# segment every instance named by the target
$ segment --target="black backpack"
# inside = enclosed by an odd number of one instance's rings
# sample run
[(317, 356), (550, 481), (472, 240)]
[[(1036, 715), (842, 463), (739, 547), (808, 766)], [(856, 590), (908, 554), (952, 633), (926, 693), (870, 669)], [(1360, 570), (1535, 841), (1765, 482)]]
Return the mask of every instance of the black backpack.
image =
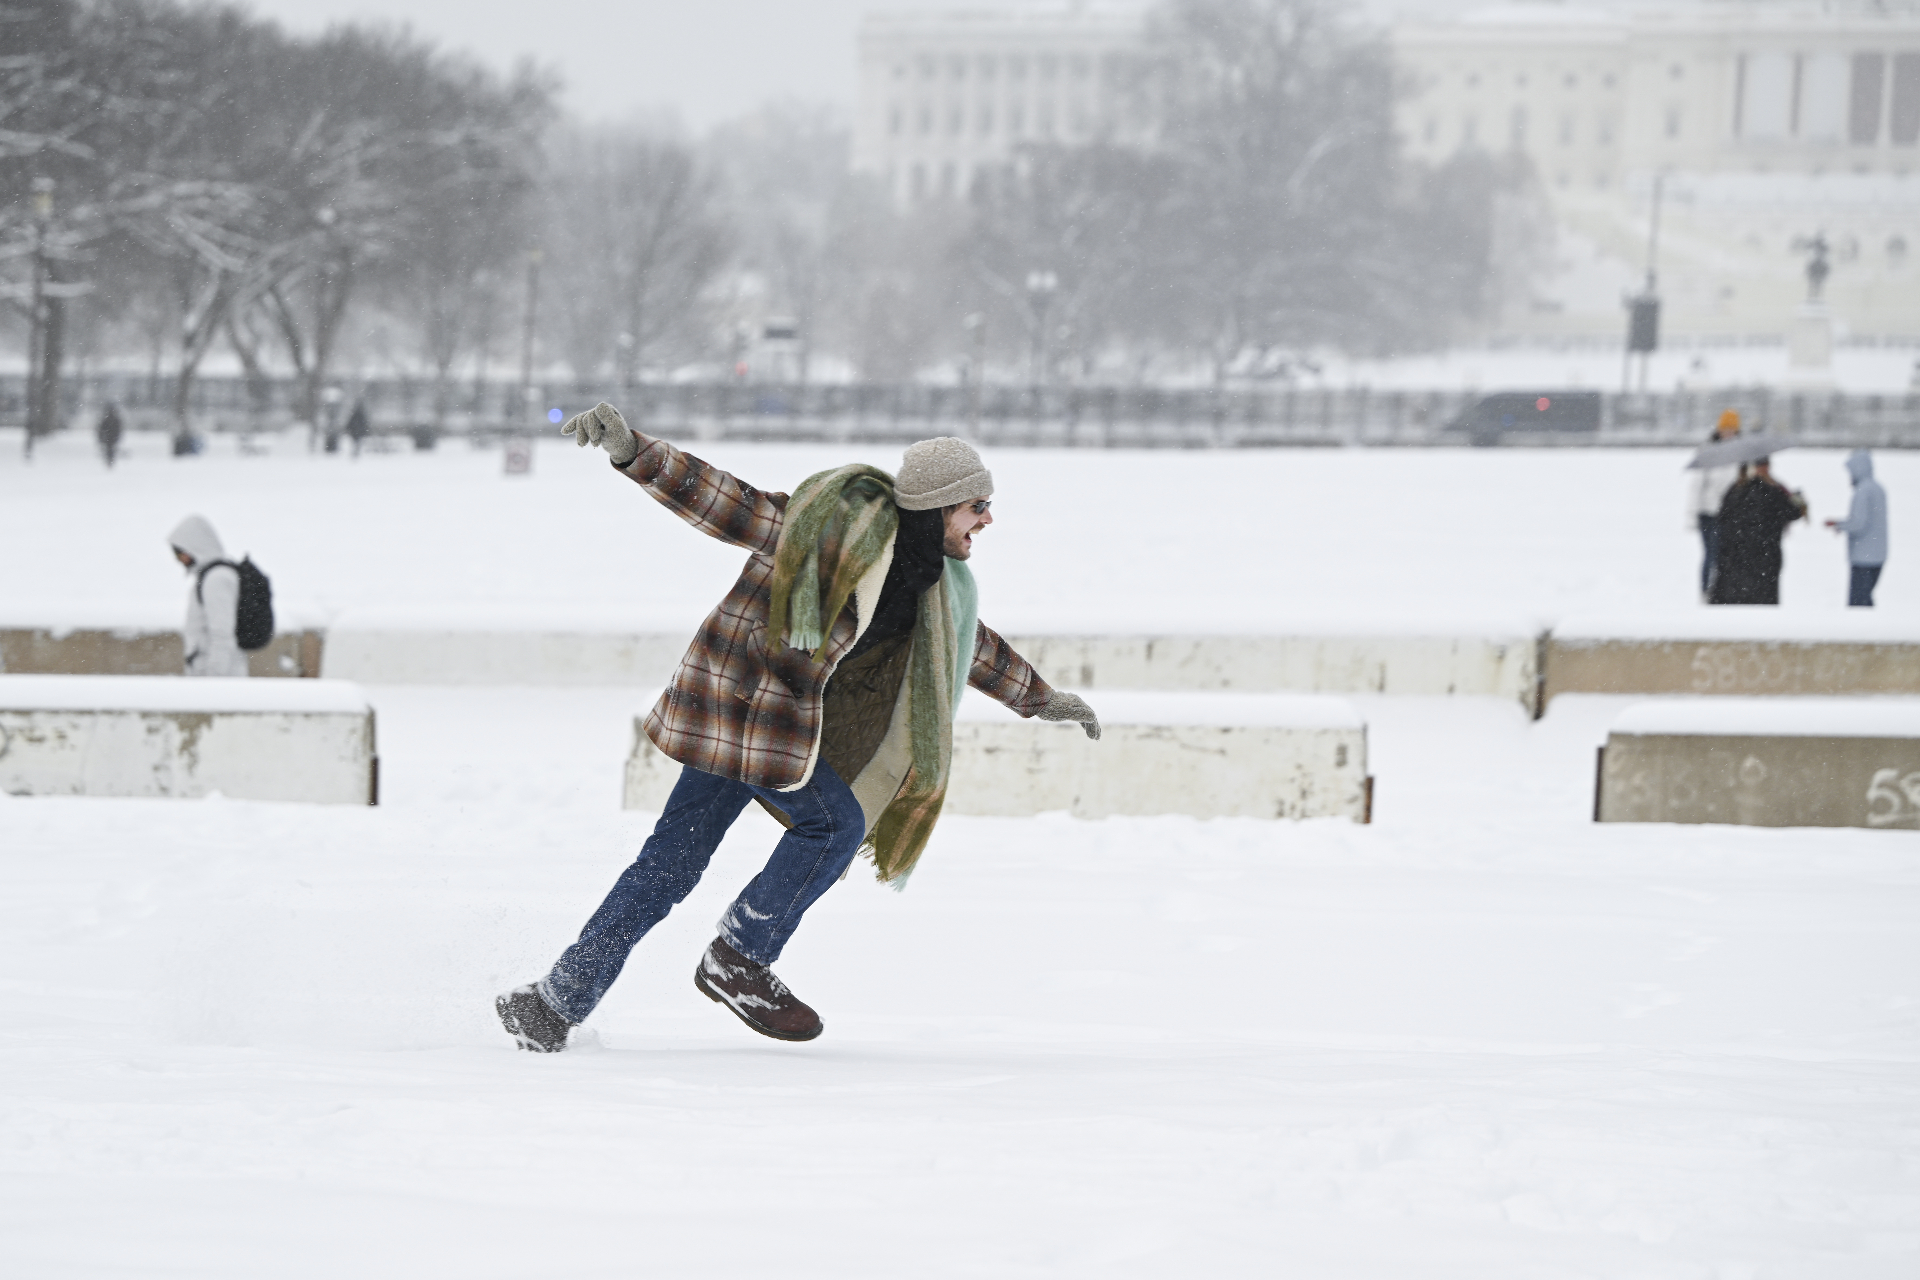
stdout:
[(236, 644), (241, 650), (250, 652), (264, 648), (273, 640), (275, 629), (271, 586), (268, 578), (248, 557), (237, 563), (224, 560), (212, 561), (203, 566), (196, 581), (196, 595), (204, 605), (203, 587), (205, 574), (216, 566), (234, 567), (240, 580), (235, 629)]

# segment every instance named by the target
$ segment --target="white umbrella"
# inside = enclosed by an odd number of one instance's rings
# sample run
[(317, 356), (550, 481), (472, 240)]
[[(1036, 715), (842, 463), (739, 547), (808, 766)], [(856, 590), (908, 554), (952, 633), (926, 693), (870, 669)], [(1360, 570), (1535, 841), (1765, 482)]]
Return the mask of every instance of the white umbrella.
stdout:
[(1699, 447), (1685, 469), (1701, 469), (1747, 463), (1796, 446), (1788, 440), (1763, 434), (1753, 434), (1712, 441)]

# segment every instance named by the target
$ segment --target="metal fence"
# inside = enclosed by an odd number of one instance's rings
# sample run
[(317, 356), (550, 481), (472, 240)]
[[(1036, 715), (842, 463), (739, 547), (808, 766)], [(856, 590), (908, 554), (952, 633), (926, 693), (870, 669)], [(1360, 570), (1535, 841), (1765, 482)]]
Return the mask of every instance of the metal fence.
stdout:
[[(937, 386), (914, 384), (777, 385), (730, 382), (622, 386), (599, 382), (542, 383), (527, 400), (516, 383), (457, 384), (440, 396), (426, 379), (386, 378), (344, 382), (311, 429), (317, 436), (340, 431), (355, 400), (364, 401), (376, 434), (409, 437), (421, 448), (447, 437), (486, 438), (551, 430), (548, 413), (571, 414), (604, 399), (619, 405), (631, 420), (657, 432), (695, 439), (904, 442), (939, 434), (965, 435), (991, 445), (1102, 447), (1236, 447), (1483, 444), (1642, 445), (1691, 443), (1703, 438), (1724, 407), (1739, 409), (1747, 425), (1809, 444), (1920, 448), (1920, 391), (1884, 396), (1762, 387), (1603, 397), (1600, 429), (1596, 432), (1507, 432), (1471, 437), (1458, 424), (1482, 393), (1385, 391), (1271, 386), (1204, 388)], [(294, 426), (295, 385), (289, 380), (251, 386), (242, 378), (208, 377), (196, 382), (189, 412), (194, 431), (242, 434)], [(99, 375), (70, 380), (62, 393), (70, 427), (89, 426), (107, 400), (114, 401), (133, 430), (171, 430), (173, 382), (134, 375)], [(17, 377), (0, 378), (0, 425), (20, 425), (25, 384)]]

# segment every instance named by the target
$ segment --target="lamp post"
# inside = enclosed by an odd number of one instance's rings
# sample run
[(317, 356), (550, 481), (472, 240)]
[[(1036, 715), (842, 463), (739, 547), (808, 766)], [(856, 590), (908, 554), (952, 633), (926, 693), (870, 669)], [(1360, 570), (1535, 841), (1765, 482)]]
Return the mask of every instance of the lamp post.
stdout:
[(543, 250), (536, 248), (528, 252), (520, 389), (521, 406), (518, 417), (524, 423), (534, 412), (532, 401), (532, 385), (540, 269), (543, 259)]
[(972, 338), (969, 371), (969, 432), (978, 439), (983, 389), (986, 331), (986, 320), (983, 313), (975, 312), (964, 316), (962, 324)]
[(1664, 173), (1657, 173), (1654, 178), (1645, 283), (1641, 292), (1625, 299), (1629, 315), (1628, 343), (1623, 364), (1622, 393), (1630, 390), (1632, 355), (1641, 355), (1641, 392), (1645, 392), (1651, 353), (1657, 349), (1660, 305), (1657, 289), (1657, 248), (1664, 179)]
[(1025, 280), (1031, 320), (1030, 383), (1036, 388), (1042, 383), (1045, 366), (1046, 315), (1052, 298), (1058, 287), (1058, 277), (1052, 270), (1035, 270), (1029, 272)]
[(45, 241), (54, 208), (54, 180), (41, 175), (31, 182), (31, 207), (34, 223), (29, 321), (29, 347), (26, 382), (25, 456), (31, 458), (36, 436), (42, 432), (46, 395), (42, 366), (45, 357), (46, 335), (46, 274)]

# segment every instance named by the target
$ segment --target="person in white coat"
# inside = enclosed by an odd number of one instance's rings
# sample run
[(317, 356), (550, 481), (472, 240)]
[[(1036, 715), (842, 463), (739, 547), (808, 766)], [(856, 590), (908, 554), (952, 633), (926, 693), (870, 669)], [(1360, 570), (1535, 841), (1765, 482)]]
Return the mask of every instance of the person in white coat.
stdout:
[[(1699, 531), (1703, 547), (1700, 590), (1702, 601), (1709, 597), (1718, 556), (1720, 538), (1719, 515), (1724, 497), (1738, 476), (1738, 467), (1728, 465), (1694, 470), (1688, 493), (1688, 524)], [(1720, 416), (1709, 442), (1729, 439), (1739, 433), (1741, 421), (1738, 411), (1728, 407)]]
[(239, 647), (236, 635), (240, 590), (239, 572), (225, 557), (223, 545), (208, 520), (198, 515), (190, 515), (174, 529), (168, 538), (175, 555), (192, 579), (184, 630), (185, 672), (188, 676), (221, 677), (246, 677), (249, 673), (247, 656)]

